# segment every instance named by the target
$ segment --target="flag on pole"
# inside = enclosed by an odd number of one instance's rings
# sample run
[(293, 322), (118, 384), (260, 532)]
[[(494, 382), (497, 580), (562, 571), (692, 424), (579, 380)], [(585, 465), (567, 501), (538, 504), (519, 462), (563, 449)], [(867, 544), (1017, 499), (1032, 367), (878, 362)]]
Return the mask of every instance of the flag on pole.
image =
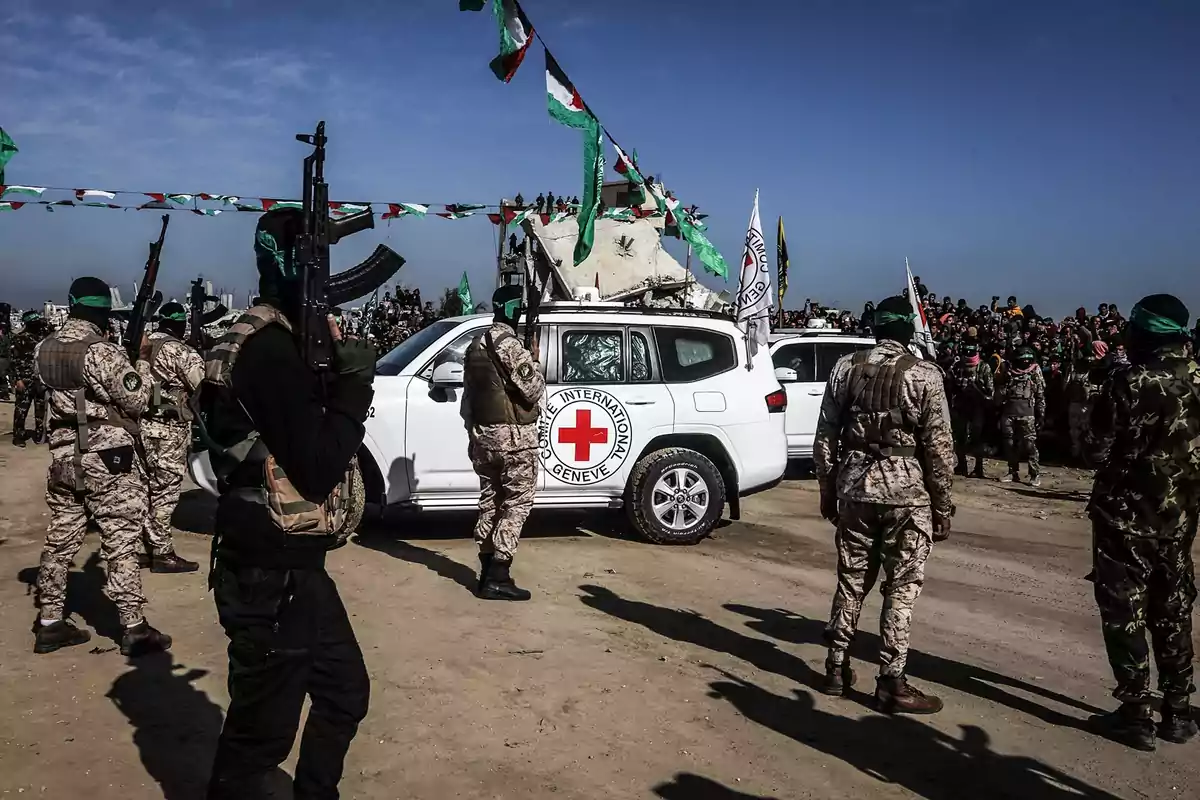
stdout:
[(459, 5), (460, 11), (480, 11), (486, 3), (486, 0), (460, 0)]
[[(534, 29), (516, 0), (493, 0), (493, 11), (500, 29), (500, 54), (490, 62), (490, 67), (497, 78), (505, 82), (510, 82), (521, 64), (534, 37)], [(467, 10), (474, 8), (472, 3)]]
[(912, 343), (926, 352), (931, 360), (936, 360), (936, 349), (930, 329), (924, 311), (923, 306), (917, 295), (916, 288), (907, 256), (905, 260), (908, 290), (908, 296), (914, 316), (914, 325), (916, 332)]
[(747, 335), (751, 356), (760, 347), (767, 346), (770, 327), (769, 318), (773, 302), (769, 269), (759, 211), (759, 197), (757, 189), (745, 241), (737, 304), (737, 321)]
[(4, 184), (4, 179), (5, 167), (8, 162), (18, 151), (16, 144), (4, 130), (0, 127), (0, 184)]
[(782, 311), (784, 298), (788, 285), (789, 258), (782, 215), (778, 219), (777, 242), (777, 271), (778, 293), (778, 311)]
[(550, 52), (546, 49), (545, 57), (548, 112), (552, 118), (569, 127), (580, 128), (589, 128), (593, 117), (583, 101), (577, 90), (562, 70)]
[(474, 308), (467, 273), (464, 271), (461, 278), (457, 293), (460, 301), (462, 315), (473, 313)]
[(594, 243), (595, 221), (598, 216), (603, 182), (604, 161), (602, 141), (602, 129), (598, 120), (589, 113), (590, 125), (583, 130), (584, 145), (583, 150), (584, 184), (584, 192), (578, 214), (578, 235), (573, 260), (576, 267), (590, 255)]

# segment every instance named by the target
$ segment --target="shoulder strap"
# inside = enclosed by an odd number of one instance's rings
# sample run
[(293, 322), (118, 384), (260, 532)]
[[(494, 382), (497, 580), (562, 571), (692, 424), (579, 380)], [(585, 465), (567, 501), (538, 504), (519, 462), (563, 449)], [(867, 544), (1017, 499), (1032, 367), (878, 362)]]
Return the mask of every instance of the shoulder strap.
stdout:
[[(490, 359), (502, 378), (507, 382), (511, 382), (511, 377), (510, 372), (499, 357), (495, 345), (490, 328), (484, 335), (485, 349)], [(498, 339), (503, 342), (506, 338), (516, 338), (509, 334), (502, 333)]]

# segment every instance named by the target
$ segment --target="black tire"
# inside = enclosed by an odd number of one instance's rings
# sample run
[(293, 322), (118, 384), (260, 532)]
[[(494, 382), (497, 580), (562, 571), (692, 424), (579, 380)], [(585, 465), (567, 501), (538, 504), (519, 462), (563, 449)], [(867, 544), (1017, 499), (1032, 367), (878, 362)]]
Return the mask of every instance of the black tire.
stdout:
[(343, 539), (356, 532), (362, 521), (366, 505), (366, 497), (365, 484), (360, 466), (356, 457), (350, 462), (349, 473), (349, 483), (348, 502), (345, 520), (342, 527), (338, 532), (338, 536)]
[[(667, 545), (693, 545), (709, 535), (720, 519), (725, 503), (725, 484), (719, 471), (712, 461), (699, 452), (684, 448), (665, 448), (648, 454), (639, 460), (632, 471), (625, 505), (630, 522), (639, 533), (652, 542)], [(653, 511), (655, 486), (667, 473), (679, 468), (687, 469), (704, 481), (707, 495), (707, 504), (702, 514), (684, 511), (683, 527), (669, 527)]]

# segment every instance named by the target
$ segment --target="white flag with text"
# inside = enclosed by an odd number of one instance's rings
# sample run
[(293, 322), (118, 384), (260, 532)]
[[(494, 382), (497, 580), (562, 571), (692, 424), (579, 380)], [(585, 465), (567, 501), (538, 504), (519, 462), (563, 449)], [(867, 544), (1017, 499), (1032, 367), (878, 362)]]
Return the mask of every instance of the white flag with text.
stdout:
[(746, 236), (737, 301), (737, 320), (753, 346), (750, 353), (767, 344), (770, 330), (770, 316), (774, 298), (771, 289), (771, 280), (764, 237), (759, 212), (759, 194), (757, 190)]

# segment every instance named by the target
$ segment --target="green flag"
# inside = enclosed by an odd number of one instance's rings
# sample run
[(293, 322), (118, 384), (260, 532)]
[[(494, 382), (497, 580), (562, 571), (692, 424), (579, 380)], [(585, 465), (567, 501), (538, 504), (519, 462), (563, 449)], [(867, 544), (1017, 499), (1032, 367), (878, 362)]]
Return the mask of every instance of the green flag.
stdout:
[(598, 216), (603, 184), (603, 174), (604, 160), (602, 142), (603, 131), (598, 120), (589, 113), (589, 126), (583, 129), (583, 140), (584, 193), (577, 216), (579, 231), (573, 258), (574, 264), (579, 265), (589, 256), (594, 243), (595, 223)]
[(467, 274), (465, 270), (462, 275), (458, 289), (458, 295), (461, 305), (461, 314), (469, 314), (473, 313), (474, 308)]
[(0, 184), (4, 183), (5, 166), (14, 154), (18, 152), (18, 148), (13, 141), (4, 130), (0, 127)]

